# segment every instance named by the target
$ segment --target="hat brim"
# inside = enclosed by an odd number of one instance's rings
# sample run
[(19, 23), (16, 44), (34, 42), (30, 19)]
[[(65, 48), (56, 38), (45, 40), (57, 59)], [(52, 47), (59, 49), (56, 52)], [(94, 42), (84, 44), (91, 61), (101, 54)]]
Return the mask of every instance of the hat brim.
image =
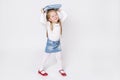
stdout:
[(60, 4), (51, 4), (53, 5), (48, 5), (43, 8), (44, 11), (46, 12), (51, 9), (55, 9), (56, 10), (60, 8), (61, 8), (62, 5)]

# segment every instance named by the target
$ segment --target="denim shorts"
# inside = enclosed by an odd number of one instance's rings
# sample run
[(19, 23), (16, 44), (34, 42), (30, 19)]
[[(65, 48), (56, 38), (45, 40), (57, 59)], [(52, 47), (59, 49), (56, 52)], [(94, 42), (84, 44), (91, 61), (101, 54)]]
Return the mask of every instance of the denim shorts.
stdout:
[(53, 53), (60, 52), (61, 51), (60, 40), (56, 41), (52, 41), (48, 39), (47, 40), (45, 51), (47, 53)]

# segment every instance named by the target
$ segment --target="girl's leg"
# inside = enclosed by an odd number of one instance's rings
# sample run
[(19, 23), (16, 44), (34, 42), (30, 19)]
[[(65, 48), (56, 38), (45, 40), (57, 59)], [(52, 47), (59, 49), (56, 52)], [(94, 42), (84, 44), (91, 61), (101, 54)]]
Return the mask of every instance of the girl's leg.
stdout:
[(56, 52), (58, 53), (54, 53), (56, 54), (57, 66), (59, 70), (62, 69), (63, 69), (62, 66), (62, 57), (61, 52)]
[(47, 76), (49, 74), (45, 72), (44, 69), (45, 64), (50, 54), (45, 53), (43, 56), (43, 58), (41, 62), (40, 69), (39, 68), (38, 73), (42, 75), (43, 76)]
[(64, 70), (62, 64), (62, 57), (61, 52), (57, 52), (59, 53), (56, 53), (57, 64), (59, 72), (62, 76), (66, 76), (67, 75)]
[(40, 72), (42, 69), (43, 71), (47, 60), (50, 55), (51, 54), (45, 53), (43, 56), (43, 58), (40, 65), (40, 70), (39, 68)]

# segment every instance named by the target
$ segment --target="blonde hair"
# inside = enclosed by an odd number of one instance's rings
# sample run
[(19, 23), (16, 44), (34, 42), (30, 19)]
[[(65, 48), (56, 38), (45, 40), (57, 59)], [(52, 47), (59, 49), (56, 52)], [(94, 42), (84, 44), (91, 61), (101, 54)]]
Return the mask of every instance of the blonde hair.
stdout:
[[(50, 27), (52, 31), (53, 29), (53, 25), (51, 21), (49, 21), (50, 16), (50, 12), (55, 11), (57, 14), (57, 10), (53, 9), (51, 9), (46, 12), (46, 17), (47, 21), (51, 22), (50, 23)], [(57, 23), (59, 23), (60, 27), (60, 33), (62, 36), (62, 25), (60, 19), (59, 19)]]

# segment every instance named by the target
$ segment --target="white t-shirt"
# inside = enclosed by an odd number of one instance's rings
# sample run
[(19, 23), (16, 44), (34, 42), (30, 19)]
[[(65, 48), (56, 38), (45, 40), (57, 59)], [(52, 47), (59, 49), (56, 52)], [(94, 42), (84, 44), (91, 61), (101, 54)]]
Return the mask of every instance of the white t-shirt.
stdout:
[[(53, 41), (58, 41), (59, 40), (61, 35), (60, 34), (60, 27), (59, 22), (58, 24), (54, 24), (53, 26), (53, 30), (51, 30), (50, 25), (47, 26), (48, 38)], [(49, 22), (48, 24), (50, 24)]]
[[(51, 30), (50, 25), (50, 21), (49, 23), (46, 19), (46, 13), (43, 14), (42, 12), (40, 15), (40, 22), (46, 25), (47, 26), (46, 29), (48, 33), (48, 38), (53, 41), (58, 41), (59, 40), (61, 36), (60, 31), (60, 24), (58, 23), (51, 25), (53, 26), (53, 30)], [(57, 12), (61, 21), (61, 23), (64, 22), (64, 21), (67, 17), (66, 13), (62, 10), (59, 12)]]

